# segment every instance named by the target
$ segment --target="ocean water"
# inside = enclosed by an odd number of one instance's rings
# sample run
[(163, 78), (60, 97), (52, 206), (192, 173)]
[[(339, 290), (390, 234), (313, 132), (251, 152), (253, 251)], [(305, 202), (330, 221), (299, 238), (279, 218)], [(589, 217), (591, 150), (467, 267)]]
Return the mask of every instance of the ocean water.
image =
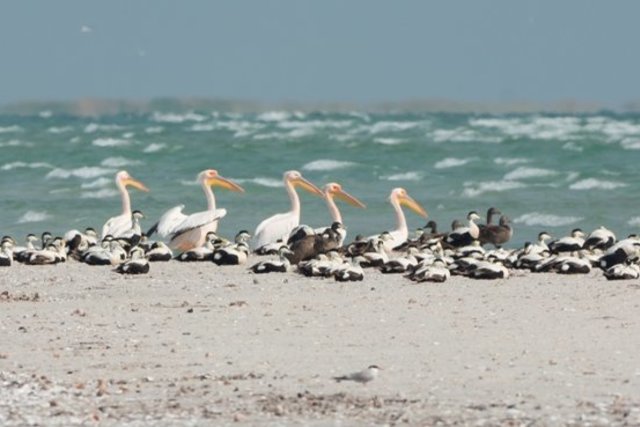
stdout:
[[(119, 213), (121, 203), (112, 178), (122, 168), (151, 188), (148, 194), (131, 189), (133, 208), (144, 211), (143, 227), (151, 226), (166, 209), (183, 203), (188, 214), (207, 207), (201, 190), (194, 181), (198, 172), (211, 167), (245, 187), (245, 195), (217, 189), (217, 204), (229, 211), (218, 228), (222, 235), (232, 236), (240, 229), (252, 230), (267, 216), (288, 210), (289, 203), (281, 181), (284, 170), (297, 169), (318, 186), (335, 180), (367, 205), (366, 211), (340, 204), (350, 238), (361, 232), (367, 235), (394, 228), (395, 218), (387, 197), (393, 187), (403, 187), (425, 208), (442, 229), (448, 229), (452, 219), (463, 219), (472, 209), (484, 216), (489, 206), (497, 206), (515, 222), (514, 247), (534, 238), (541, 229), (561, 237), (577, 226), (587, 231), (604, 224), (621, 236), (640, 232), (640, 115), (515, 115), (425, 114), (311, 113), (276, 111), (258, 114), (230, 114), (219, 112), (200, 111), (187, 113), (155, 113), (147, 115), (120, 115), (97, 118), (61, 116), (45, 112), (37, 116), (0, 116), (0, 234), (12, 234), (20, 240), (29, 232), (49, 231), (59, 235), (72, 228), (101, 227), (107, 218)], [(331, 219), (322, 199), (302, 192), (302, 222), (315, 226), (328, 224)], [(407, 211), (410, 228), (421, 226), (427, 221)]]

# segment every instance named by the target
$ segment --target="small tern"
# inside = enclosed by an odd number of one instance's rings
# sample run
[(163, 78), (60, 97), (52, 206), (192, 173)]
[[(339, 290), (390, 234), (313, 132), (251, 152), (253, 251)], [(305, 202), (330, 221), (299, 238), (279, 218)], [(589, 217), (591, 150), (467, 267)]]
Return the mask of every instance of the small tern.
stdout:
[(370, 365), (365, 369), (361, 371), (355, 372), (350, 374), (332, 378), (337, 382), (346, 381), (352, 381), (360, 383), (365, 384), (373, 380), (377, 377), (379, 372), (382, 368), (376, 365)]

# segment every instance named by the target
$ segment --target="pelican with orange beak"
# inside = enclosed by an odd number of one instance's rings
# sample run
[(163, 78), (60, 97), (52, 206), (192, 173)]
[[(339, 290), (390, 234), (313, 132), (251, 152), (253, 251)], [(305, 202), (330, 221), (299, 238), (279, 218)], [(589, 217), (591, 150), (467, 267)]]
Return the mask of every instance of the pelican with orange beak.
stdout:
[(126, 187), (131, 186), (145, 192), (149, 191), (147, 187), (139, 181), (131, 177), (128, 172), (123, 170), (118, 172), (115, 177), (116, 185), (121, 195), (122, 205), (122, 214), (110, 218), (104, 225), (102, 229), (102, 237), (109, 235), (113, 236), (114, 238), (119, 237), (130, 230), (133, 224), (132, 219), (132, 214), (130, 197)]
[(402, 207), (403, 205), (422, 217), (426, 218), (428, 215), (424, 208), (417, 203), (414, 199), (410, 197), (404, 188), (394, 188), (391, 192), (389, 200), (395, 211), (397, 228), (389, 233), (391, 238), (385, 240), (384, 243), (385, 250), (390, 251), (397, 247), (406, 241), (408, 237), (408, 228), (405, 216)]
[(291, 210), (285, 213), (277, 214), (270, 217), (262, 221), (257, 227), (254, 234), (255, 238), (255, 248), (258, 249), (268, 244), (276, 243), (278, 241), (286, 242), (292, 230), (299, 225), (301, 208), (299, 196), (296, 191), (296, 187), (298, 186), (313, 194), (322, 197), (324, 196), (323, 192), (316, 186), (304, 178), (300, 172), (296, 171), (286, 171), (283, 178), (285, 187), (291, 203)]
[[(344, 225), (341, 213), (336, 204), (335, 199), (339, 199), (355, 207), (362, 208), (366, 208), (366, 206), (359, 200), (345, 191), (339, 183), (332, 182), (325, 185), (323, 189), (324, 197), (328, 207), (333, 222), (339, 222)], [(341, 247), (346, 237), (346, 229), (343, 227), (344, 232), (340, 234), (341, 239), (339, 243)], [(316, 231), (321, 233), (326, 230), (326, 226)]]
[(208, 169), (199, 173), (197, 180), (200, 184), (206, 197), (208, 210), (188, 215), (183, 214), (184, 205), (179, 205), (165, 212), (154, 226), (147, 233), (148, 237), (155, 232), (164, 238), (170, 237), (169, 246), (180, 251), (185, 251), (200, 247), (205, 244), (207, 233), (217, 231), (218, 221), (226, 215), (226, 209), (217, 209), (215, 198), (212, 187), (217, 186), (234, 192), (244, 192), (244, 189), (234, 182), (219, 175), (215, 169)]

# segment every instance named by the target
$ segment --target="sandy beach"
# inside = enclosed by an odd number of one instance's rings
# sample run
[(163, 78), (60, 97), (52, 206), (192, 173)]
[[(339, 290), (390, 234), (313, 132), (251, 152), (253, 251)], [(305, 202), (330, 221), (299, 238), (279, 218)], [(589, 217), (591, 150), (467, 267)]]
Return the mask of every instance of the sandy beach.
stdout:
[[(70, 262), (50, 267), (16, 265), (0, 270), (0, 301), (2, 340), (0, 347), (0, 425), (6, 425), (294, 425), (640, 425), (640, 283), (636, 281), (607, 282), (598, 270), (584, 277), (516, 272), (508, 280), (478, 281), (456, 277), (443, 284), (415, 284), (399, 275), (385, 275), (369, 270), (363, 282), (341, 284), (332, 280), (310, 279), (294, 274), (252, 275), (245, 267), (217, 267), (212, 264), (155, 263), (150, 274), (142, 277), (122, 277), (109, 269)], [(333, 381), (331, 377), (363, 369), (372, 363), (383, 367), (378, 378), (366, 385)]]

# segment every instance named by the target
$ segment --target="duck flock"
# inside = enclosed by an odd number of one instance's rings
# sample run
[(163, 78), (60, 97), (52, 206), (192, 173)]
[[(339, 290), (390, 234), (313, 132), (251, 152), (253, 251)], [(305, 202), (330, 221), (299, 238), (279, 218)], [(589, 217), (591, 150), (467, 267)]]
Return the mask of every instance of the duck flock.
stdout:
[[(71, 230), (57, 238), (47, 231), (39, 236), (29, 234), (23, 247), (10, 235), (1, 239), (0, 266), (10, 267), (17, 262), (28, 265), (47, 265), (68, 262), (114, 266), (114, 271), (123, 274), (147, 274), (153, 262), (201, 262), (219, 265), (245, 265), (253, 274), (296, 272), (305, 276), (331, 278), (337, 281), (362, 281), (367, 270), (377, 270), (386, 274), (401, 274), (413, 282), (446, 282), (452, 274), (476, 279), (506, 279), (515, 270), (564, 274), (586, 274), (599, 269), (608, 280), (635, 279), (640, 278), (640, 237), (634, 234), (618, 241), (613, 232), (603, 226), (587, 234), (577, 227), (567, 236), (555, 239), (545, 231), (540, 232), (535, 240), (515, 249), (504, 248), (513, 236), (513, 229), (507, 216), (495, 207), (489, 208), (484, 222), (475, 210), (468, 213), (465, 222), (454, 220), (449, 231), (441, 232), (432, 220), (409, 237), (401, 205), (407, 206), (423, 217), (427, 213), (401, 188), (394, 188), (389, 199), (396, 212), (397, 228), (371, 236), (357, 236), (350, 242), (346, 241), (347, 232), (333, 198), (338, 197), (362, 209), (365, 205), (344, 191), (338, 183), (329, 183), (322, 191), (293, 171), (284, 173), (284, 182), (292, 203), (292, 211), (275, 215), (261, 222), (253, 236), (246, 230), (239, 231), (231, 242), (217, 234), (218, 223), (226, 213), (226, 209), (217, 209), (210, 187), (216, 184), (235, 191), (243, 191), (237, 184), (220, 177), (215, 170), (206, 170), (199, 175), (208, 203), (207, 211), (189, 215), (182, 214), (182, 205), (169, 210), (145, 234), (139, 222), (145, 217), (140, 210), (131, 210), (127, 184), (148, 190), (122, 170), (115, 177), (123, 198), (123, 213), (108, 220), (100, 236), (94, 228)], [(300, 204), (295, 191), (296, 184), (325, 198), (334, 221), (329, 227), (314, 228), (299, 224)]]

